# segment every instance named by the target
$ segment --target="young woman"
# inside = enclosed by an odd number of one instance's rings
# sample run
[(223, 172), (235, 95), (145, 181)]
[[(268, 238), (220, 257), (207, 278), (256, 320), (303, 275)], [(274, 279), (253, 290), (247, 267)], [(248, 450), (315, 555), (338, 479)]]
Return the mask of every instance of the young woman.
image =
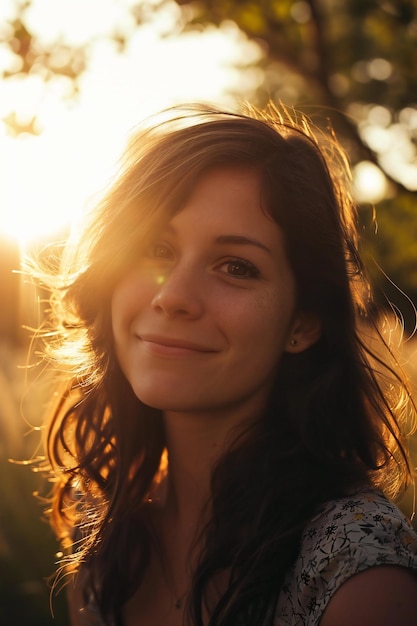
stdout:
[(74, 575), (69, 589), (73, 625), (176, 626), (314, 626), (412, 626), (417, 624), (417, 537), (393, 502), (410, 473), (402, 435), (405, 421), (413, 418), (413, 405), (389, 349), (371, 323), (369, 289), (357, 251), (354, 210), (347, 189), (345, 160), (338, 147), (310, 129), (306, 120), (275, 111), (238, 115), (201, 107), (179, 108), (137, 133), (128, 150), (119, 175), (89, 223), (75, 253), (65, 255), (59, 274), (49, 279), (52, 295), (52, 327), (49, 333), (49, 355), (62, 372), (66, 386), (54, 411), (48, 433), (48, 451), (56, 482), (51, 519), (68, 554), (62, 565)]

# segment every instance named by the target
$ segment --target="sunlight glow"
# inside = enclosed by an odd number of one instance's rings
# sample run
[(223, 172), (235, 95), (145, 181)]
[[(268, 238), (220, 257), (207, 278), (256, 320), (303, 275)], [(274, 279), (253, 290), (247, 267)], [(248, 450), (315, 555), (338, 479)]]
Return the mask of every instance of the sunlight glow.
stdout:
[[(360, 133), (366, 144), (376, 153), (379, 162), (386, 172), (412, 191), (417, 190), (417, 151), (415, 140), (417, 125), (417, 110), (408, 106), (400, 111), (397, 120), (388, 108), (375, 105), (365, 109), (365, 115), (362, 115), (361, 106), (357, 107), (357, 117), (364, 117), (359, 125)], [(355, 113), (352, 107), (352, 115)]]
[(89, 43), (93, 37), (102, 37), (119, 30), (133, 29), (135, 25), (133, 18), (125, 8), (136, 4), (135, 0), (85, 0), (35, 0), (28, 9), (26, 13), (29, 28), (34, 30), (43, 41), (53, 43), (60, 36), (68, 45), (77, 46)]
[(355, 166), (353, 170), (354, 186), (354, 194), (356, 201), (361, 202), (377, 203), (379, 201), (385, 196), (387, 188), (386, 178), (380, 169), (374, 164), (368, 161), (362, 161)]
[[(18, 240), (20, 244), (57, 233), (78, 219), (93, 195), (105, 185), (130, 131), (141, 119), (162, 108), (185, 101), (206, 101), (233, 108), (240, 93), (242, 99), (259, 84), (259, 72), (249, 68), (244, 73), (233, 67), (244, 58), (247, 65), (260, 57), (259, 47), (250, 42), (231, 22), (219, 28), (210, 27), (203, 31), (167, 36), (178, 21), (179, 9), (177, 3), (167, 4), (150, 23), (137, 27), (126, 9), (128, 5), (137, 4), (135, 0), (89, 0), (87, 11), (85, 0), (33, 0), (28, 16), (30, 26), (44, 42), (53, 42), (59, 36), (70, 45), (89, 44), (89, 66), (79, 79), (80, 94), (75, 101), (69, 98), (71, 86), (69, 79), (60, 76), (46, 83), (36, 74), (23, 78), (18, 77), (0, 81), (0, 118), (10, 118), (30, 127), (36, 114), (39, 126), (31, 126), (36, 134), (24, 134), (17, 137), (10, 136), (10, 129), (0, 121), (0, 159), (2, 163), (2, 184), (0, 188), (0, 232)], [(113, 41), (107, 36), (120, 29), (130, 36), (122, 53), (118, 52)]]
[(80, 212), (84, 200), (81, 185), (73, 185), (75, 177), (82, 181), (82, 168), (84, 163), (77, 160), (77, 153), (57, 152), (57, 147), (49, 136), (33, 137), (26, 136), (18, 139), (7, 137), (1, 139), (2, 148), (7, 154), (6, 174), (0, 187), (0, 208), (1, 229), (3, 233), (18, 240), (22, 246), (27, 241), (59, 232)]

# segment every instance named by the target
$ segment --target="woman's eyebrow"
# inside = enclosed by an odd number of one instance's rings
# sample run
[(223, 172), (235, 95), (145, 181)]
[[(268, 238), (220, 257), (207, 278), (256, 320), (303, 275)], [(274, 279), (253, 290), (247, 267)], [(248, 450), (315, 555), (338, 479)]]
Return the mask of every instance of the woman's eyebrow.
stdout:
[[(217, 244), (230, 244), (246, 246), (255, 246), (265, 251), (270, 255), (272, 255), (271, 249), (259, 240), (242, 235), (231, 234), (229, 235), (220, 235), (215, 238), (214, 241)], [(163, 233), (171, 235), (177, 235), (177, 231), (175, 227), (169, 222), (163, 229)]]
[(272, 255), (271, 249), (261, 242), (259, 240), (240, 235), (222, 235), (215, 238), (215, 243), (222, 244), (229, 244), (246, 245), (244, 246), (250, 245), (255, 246), (265, 251), (269, 254)]

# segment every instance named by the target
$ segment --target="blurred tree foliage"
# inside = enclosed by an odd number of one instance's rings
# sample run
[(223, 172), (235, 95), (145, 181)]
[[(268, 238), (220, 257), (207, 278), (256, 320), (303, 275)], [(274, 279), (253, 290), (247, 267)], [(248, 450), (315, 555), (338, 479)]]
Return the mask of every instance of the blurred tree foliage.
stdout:
[[(175, 0), (182, 10), (172, 34), (177, 37), (180, 29), (200, 29), (208, 25), (222, 26), (233, 21), (250, 40), (258, 43), (261, 53), (256, 68), (259, 78), (256, 93), (248, 93), (248, 99), (262, 106), (270, 99), (298, 107), (311, 116), (318, 125), (331, 125), (349, 153), (353, 165), (365, 160), (375, 164), (384, 175), (385, 189), (377, 206), (378, 234), (370, 223), (365, 232), (366, 253), (417, 303), (417, 212), (416, 208), (417, 172), (417, 0)], [(37, 74), (46, 82), (59, 79), (68, 82), (68, 97), (76, 97), (80, 79), (89, 61), (89, 45), (71, 46), (62, 36), (53, 41), (43, 41), (28, 27), (27, 12), (35, 0), (17, 0), (13, 18), (0, 26), (0, 48), (9, 61), (2, 74), (3, 80), (15, 80)], [(174, 0), (144, 0), (125, 4), (134, 27), (154, 18), (163, 5), (173, 4)], [(31, 119), (19, 120), (13, 111), (3, 118), (11, 133), (41, 133), (35, 113)], [(110, 35), (117, 51), (122, 54), (132, 30), (116, 27)], [(401, 309), (400, 292), (392, 287), (386, 291), (382, 273), (374, 271), (374, 279), (380, 292), (385, 290)], [(360, 213), (366, 226), (369, 207), (365, 206)], [(242, 73), (249, 64), (242, 58)]]

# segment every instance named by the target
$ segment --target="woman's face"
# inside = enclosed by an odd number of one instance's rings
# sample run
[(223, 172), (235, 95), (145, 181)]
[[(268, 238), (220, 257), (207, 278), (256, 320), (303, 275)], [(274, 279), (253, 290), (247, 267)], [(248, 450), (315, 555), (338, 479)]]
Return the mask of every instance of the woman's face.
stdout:
[(252, 414), (263, 406), (282, 353), (290, 344), (290, 334), (294, 323), (295, 293), (294, 279), (285, 254), (282, 235), (278, 225), (261, 210), (259, 176), (250, 169), (229, 168), (210, 171), (199, 181), (184, 208), (176, 214), (144, 252), (139, 254), (134, 268), (118, 284), (112, 297), (112, 323), (116, 352), (121, 368), (138, 398), (147, 405), (166, 411), (220, 414), (229, 411)]

